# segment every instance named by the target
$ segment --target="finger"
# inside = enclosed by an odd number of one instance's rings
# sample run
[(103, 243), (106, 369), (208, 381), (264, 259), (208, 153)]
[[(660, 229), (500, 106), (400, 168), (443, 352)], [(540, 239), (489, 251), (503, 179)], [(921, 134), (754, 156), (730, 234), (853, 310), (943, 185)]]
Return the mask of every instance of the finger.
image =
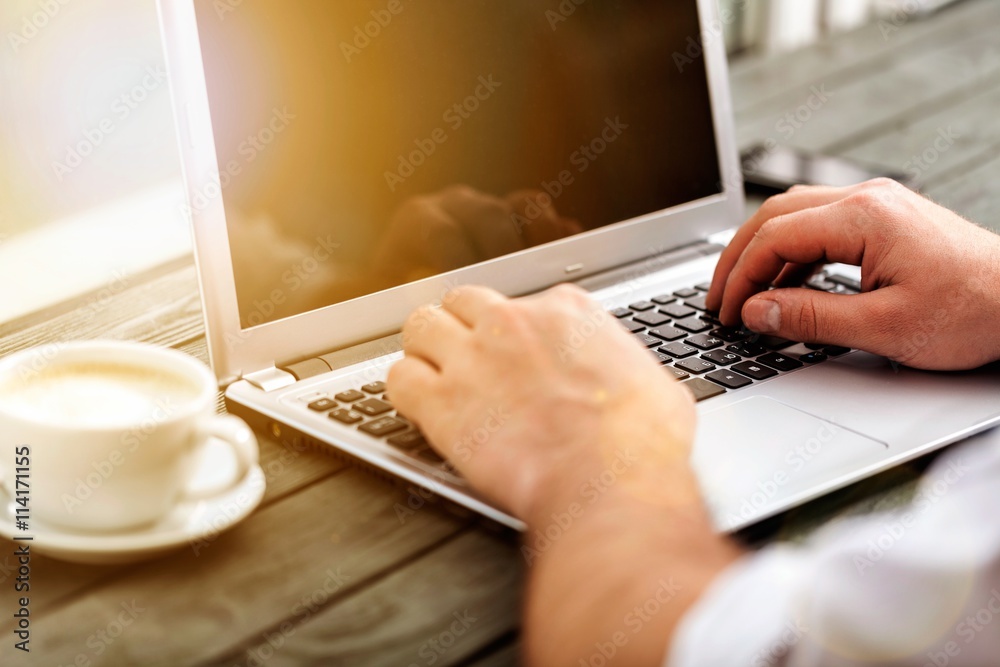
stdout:
[(802, 285), (811, 278), (819, 270), (819, 265), (813, 264), (806, 264), (788, 263), (782, 270), (778, 277), (773, 281), (773, 285), (777, 287), (797, 287)]
[(443, 368), (445, 360), (452, 357), (456, 347), (465, 343), (471, 334), (470, 330), (452, 314), (441, 308), (423, 306), (412, 313), (404, 325), (402, 332), (403, 348), (407, 355), (419, 357), (439, 369)]
[(443, 193), (440, 200), (442, 209), (460, 224), (475, 244), (482, 259), (490, 259), (521, 250), (526, 247), (512, 222), (513, 209), (504, 200), (479, 192), (467, 186), (453, 186)]
[(507, 298), (495, 290), (479, 286), (463, 286), (449, 293), (442, 301), (443, 308), (451, 313), (470, 328), (475, 328), (477, 324), (492, 307), (507, 302)]
[(419, 426), (424, 426), (428, 418), (437, 413), (438, 394), (440, 389), (441, 376), (435, 368), (420, 358), (406, 356), (391, 367), (388, 374), (387, 384), (393, 403), (400, 414)]
[(750, 299), (743, 308), (743, 319), (747, 327), (756, 332), (808, 343), (822, 343), (860, 349), (886, 356), (893, 356), (894, 330), (878, 317), (878, 313), (901, 312), (892, 305), (901, 300), (896, 298), (897, 287), (888, 287), (858, 295), (839, 295), (803, 288), (773, 290)]
[(715, 270), (710, 290), (706, 298), (706, 302), (710, 309), (716, 311), (720, 310), (726, 285), (733, 268), (760, 228), (771, 219), (792, 213), (837, 202), (855, 192), (861, 185), (844, 188), (811, 186), (792, 188), (787, 193), (770, 198), (738, 231), (720, 257)]
[(859, 263), (865, 248), (864, 232), (857, 222), (864, 213), (851, 203), (840, 202), (809, 209), (770, 220), (759, 229), (738, 260), (727, 280), (719, 318), (729, 327), (738, 324), (743, 305), (750, 297), (769, 288), (787, 263), (809, 264), (830, 262)]

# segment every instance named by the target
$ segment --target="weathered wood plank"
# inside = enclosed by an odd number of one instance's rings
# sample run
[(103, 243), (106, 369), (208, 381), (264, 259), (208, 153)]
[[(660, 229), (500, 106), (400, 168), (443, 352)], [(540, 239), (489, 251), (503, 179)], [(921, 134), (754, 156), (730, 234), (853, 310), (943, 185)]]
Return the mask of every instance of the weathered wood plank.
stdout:
[(927, 190), (927, 195), (970, 219), (994, 230), (1000, 233), (1000, 149), (985, 163), (953, 180), (936, 184)]
[(759, 106), (752, 113), (740, 114), (737, 119), (737, 143), (743, 148), (767, 138), (806, 150), (822, 152), (843, 149), (888, 131), (915, 113), (925, 113), (948, 107), (958, 99), (993, 83), (1000, 74), (1000, 58), (991, 57), (1000, 46), (1000, 33), (980, 31), (964, 39), (930, 52), (918, 52), (907, 58), (892, 60), (883, 71), (874, 71), (868, 77), (846, 81), (831, 79), (789, 88), (787, 94)]
[(517, 642), (508, 644), (487, 656), (470, 663), (469, 667), (517, 667), (522, 664), (520, 651), (521, 647)]
[(927, 20), (912, 20), (905, 15), (881, 24), (875, 22), (845, 34), (840, 34), (794, 53), (735, 59), (730, 68), (735, 109), (741, 117), (752, 117), (753, 109), (783, 95), (786, 91), (826, 80), (834, 80), (839, 83), (866, 77), (885, 69), (888, 60), (904, 58), (958, 41), (970, 31), (977, 31), (997, 20), (996, 3), (989, 0), (978, 0), (958, 5)]
[(971, 96), (964, 97), (954, 105), (934, 113), (902, 123), (894, 130), (842, 152), (843, 156), (887, 169), (914, 175), (924, 187), (954, 179), (989, 159), (1000, 147), (1000, 81), (996, 82)]
[(221, 667), (246, 663), (254, 657), (263, 658), (270, 667), (313, 665), (363, 667), (369, 665), (454, 665), (518, 626), (523, 564), (515, 544), (479, 530), (470, 530), (434, 551), (301, 623), (292, 615), (283, 627), (274, 627), (255, 644), (204, 663)]
[[(345, 471), (263, 509), (234, 530), (219, 536), (196, 555), (191, 548), (174, 556), (132, 568), (33, 622), (34, 649), (32, 661), (16, 656), (4, 664), (28, 665), (42, 656), (47, 664), (71, 664), (82, 656), (94, 665), (185, 665), (204, 657), (225, 652), (287, 619), (315, 614), (310, 605), (328, 604), (392, 568), (401, 560), (427, 549), (461, 530), (464, 523), (433, 509), (418, 512), (402, 524), (396, 517), (393, 504), (406, 501), (405, 494), (357, 471)], [(100, 632), (119, 636), (110, 641), (101, 640)]]

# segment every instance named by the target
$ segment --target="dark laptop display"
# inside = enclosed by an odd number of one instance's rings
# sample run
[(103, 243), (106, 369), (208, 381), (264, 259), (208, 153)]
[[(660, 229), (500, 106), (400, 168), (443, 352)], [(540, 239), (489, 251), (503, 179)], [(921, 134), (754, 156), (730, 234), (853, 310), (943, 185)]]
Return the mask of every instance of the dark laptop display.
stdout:
[[(698, 41), (699, 25), (695, 1), (636, 0), (576, 3), (529, 0), (259, 0), (238, 4), (196, 1), (222, 187), (192, 195), (192, 207), (221, 195), (227, 214), (242, 324), (249, 327), (389, 288), (719, 193), (720, 177), (705, 66), (701, 59), (676, 58), (679, 46)], [(282, 303), (267, 299), (277, 289)]]

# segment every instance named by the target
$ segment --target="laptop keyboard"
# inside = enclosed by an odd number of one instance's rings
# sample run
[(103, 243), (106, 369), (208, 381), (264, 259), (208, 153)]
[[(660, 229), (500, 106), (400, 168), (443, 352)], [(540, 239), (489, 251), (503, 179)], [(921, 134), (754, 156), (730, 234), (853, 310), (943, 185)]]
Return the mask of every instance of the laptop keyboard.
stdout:
[[(808, 353), (796, 354), (782, 352), (799, 344), (780, 338), (753, 334), (745, 330), (724, 327), (706, 307), (705, 298), (710, 285), (705, 283), (613, 309), (609, 312), (661, 363), (665, 370), (688, 387), (698, 401), (714, 398), (849, 352), (847, 348), (825, 345), (807, 345)], [(377, 381), (352, 389), (315, 390), (301, 400), (307, 410), (340, 425), (356, 429), (387, 444), (402, 454), (428, 466), (439, 476), (454, 484), (466, 484), (452, 465), (434, 451), (414, 425), (396, 411), (386, 391), (385, 382)], [(853, 294), (861, 290), (857, 281), (843, 276), (821, 273), (806, 283), (809, 288), (840, 294)]]
[[(710, 399), (849, 352), (847, 348), (824, 345), (808, 345), (809, 352), (804, 354), (782, 353), (786, 349), (797, 346), (795, 342), (772, 336), (760, 336), (746, 330), (726, 327), (707, 309), (705, 301), (710, 284), (705, 283), (616, 308), (609, 311), (638, 341), (650, 350), (667, 371), (688, 387), (698, 401)], [(860, 284), (854, 279), (824, 272), (809, 280), (806, 287), (837, 294), (853, 294), (860, 291)]]

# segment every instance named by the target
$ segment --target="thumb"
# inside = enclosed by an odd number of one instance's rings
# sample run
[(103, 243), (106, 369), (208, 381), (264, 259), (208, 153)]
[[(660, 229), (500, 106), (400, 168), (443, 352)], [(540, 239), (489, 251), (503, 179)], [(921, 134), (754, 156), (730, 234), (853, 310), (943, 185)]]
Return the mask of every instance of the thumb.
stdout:
[(886, 299), (887, 295), (874, 292), (852, 295), (836, 295), (805, 288), (775, 289), (755, 296), (745, 303), (742, 312), (744, 324), (755, 333), (773, 335), (805, 343), (822, 343), (879, 352), (885, 337), (883, 323), (870, 316), (872, 301)]

